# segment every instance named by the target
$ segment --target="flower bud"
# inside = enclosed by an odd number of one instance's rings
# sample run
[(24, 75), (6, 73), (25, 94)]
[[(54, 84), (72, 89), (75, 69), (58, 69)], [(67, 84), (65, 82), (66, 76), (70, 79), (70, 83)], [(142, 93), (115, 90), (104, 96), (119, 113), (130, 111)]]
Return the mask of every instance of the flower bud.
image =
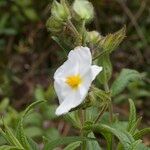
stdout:
[(53, 33), (53, 32), (56, 33), (61, 32), (63, 28), (63, 24), (59, 21), (57, 20), (52, 16), (47, 20), (46, 24), (47, 30)]
[(57, 20), (65, 22), (66, 20), (70, 18), (70, 12), (68, 7), (66, 3), (65, 4), (65, 0), (61, 0), (61, 2), (59, 3), (55, 0), (54, 1), (52, 5), (51, 12), (53, 17)]
[(75, 19), (78, 20), (85, 20), (87, 22), (93, 19), (94, 15), (94, 10), (93, 6), (89, 1), (85, 0), (75, 0), (75, 2), (73, 4), (73, 9), (75, 13)]
[(88, 41), (94, 43), (92, 44), (96, 44), (101, 40), (102, 36), (98, 33), (100, 32), (94, 31), (89, 31), (91, 32), (87, 32), (87, 35)]

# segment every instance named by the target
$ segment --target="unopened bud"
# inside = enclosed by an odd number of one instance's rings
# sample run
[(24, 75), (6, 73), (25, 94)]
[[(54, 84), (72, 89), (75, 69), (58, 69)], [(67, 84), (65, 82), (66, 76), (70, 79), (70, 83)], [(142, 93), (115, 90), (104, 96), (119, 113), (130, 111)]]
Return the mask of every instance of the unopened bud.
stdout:
[(78, 20), (85, 20), (85, 22), (87, 22), (93, 19), (94, 17), (94, 9), (92, 3), (88, 2), (90, 1), (84, 0), (75, 0), (75, 2), (73, 4), (73, 9), (75, 13), (75, 19)]
[(55, 0), (54, 1), (52, 5), (51, 12), (53, 17), (57, 20), (65, 22), (66, 20), (70, 18), (70, 12), (68, 7), (66, 3), (65, 4), (65, 0), (61, 0), (61, 2), (60, 3)]
[(98, 33), (100, 32), (94, 31), (89, 31), (91, 32), (87, 32), (88, 40), (88, 41), (94, 43), (92, 44), (96, 44), (101, 40), (102, 36)]
[(46, 24), (47, 30), (53, 33), (53, 32), (57, 33), (62, 31), (63, 27), (63, 25), (60, 21), (56, 20), (52, 15), (47, 21)]

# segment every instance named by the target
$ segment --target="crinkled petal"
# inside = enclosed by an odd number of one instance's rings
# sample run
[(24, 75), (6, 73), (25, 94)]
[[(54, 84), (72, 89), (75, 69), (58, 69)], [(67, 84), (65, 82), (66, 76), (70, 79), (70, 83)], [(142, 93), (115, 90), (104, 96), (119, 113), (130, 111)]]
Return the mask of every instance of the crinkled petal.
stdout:
[(81, 46), (77, 47), (73, 50), (71, 50), (68, 56), (69, 61), (70, 60), (74, 60), (74, 64), (76, 62), (79, 66), (79, 71), (81, 75), (82, 73), (82, 75), (86, 73), (90, 67), (92, 62), (92, 58), (90, 50), (88, 47), (84, 47)]
[(56, 71), (54, 75), (54, 79), (59, 78), (64, 78), (70, 75), (79, 74), (79, 73), (82, 74), (86, 73), (90, 68), (92, 61), (90, 49), (88, 47), (84, 47), (80, 46), (81, 47), (76, 47), (75, 49), (70, 51), (68, 55), (68, 60), (63, 63)]
[(76, 58), (78, 59), (75, 59), (81, 63), (83, 62), (87, 64), (87, 65), (91, 65), (92, 61), (91, 53), (89, 48), (87, 47), (77, 46), (79, 47), (77, 47), (73, 50), (70, 51), (68, 57), (71, 61), (73, 59)]
[(96, 65), (92, 65), (91, 67), (92, 75), (92, 81), (95, 79), (98, 74), (102, 71), (102, 67), (100, 67)]

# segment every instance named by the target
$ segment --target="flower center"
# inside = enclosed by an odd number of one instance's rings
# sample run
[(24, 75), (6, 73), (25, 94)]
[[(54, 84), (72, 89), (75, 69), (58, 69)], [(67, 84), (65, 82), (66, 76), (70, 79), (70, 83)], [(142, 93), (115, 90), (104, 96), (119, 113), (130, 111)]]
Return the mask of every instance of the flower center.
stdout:
[(79, 76), (81, 75), (70, 75), (72, 76), (68, 76), (66, 79), (66, 83), (73, 89), (77, 89), (81, 83), (82, 81), (81, 77)]

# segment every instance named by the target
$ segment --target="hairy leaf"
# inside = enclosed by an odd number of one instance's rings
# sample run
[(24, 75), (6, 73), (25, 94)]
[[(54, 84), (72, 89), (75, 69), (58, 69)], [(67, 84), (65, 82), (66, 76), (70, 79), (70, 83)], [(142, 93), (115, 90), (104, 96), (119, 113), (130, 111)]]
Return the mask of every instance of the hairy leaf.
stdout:
[(39, 150), (38, 146), (31, 138), (27, 138), (28, 142), (29, 142), (30, 146), (32, 149), (33, 150)]
[(138, 139), (143, 138), (141, 137), (147, 134), (150, 134), (150, 126), (149, 128), (145, 128), (137, 132), (134, 136), (135, 139)]
[(128, 125), (128, 129), (126, 130), (130, 131), (135, 124), (136, 122), (136, 109), (134, 103), (132, 99), (129, 99), (130, 109), (129, 121)]
[[(100, 147), (98, 142), (96, 141), (88, 141), (87, 144), (87, 150), (102, 150), (102, 148)], [(95, 138), (94, 134), (92, 132), (88, 134), (88, 137), (93, 138)]]
[(27, 140), (27, 138), (24, 132), (23, 125), (23, 120), (21, 119), (18, 124), (17, 131), (17, 138), (25, 149), (28, 150), (30, 150), (30, 146)]
[(73, 142), (81, 141), (92, 140), (96, 140), (91, 138), (80, 137), (76, 136), (78, 137), (62, 137), (55, 140), (52, 140), (47, 143), (46, 144), (44, 148), (44, 150), (52, 150), (57, 147), (61, 145), (64, 145), (69, 144)]
[(32, 107), (34, 107), (39, 104), (45, 101), (37, 101), (28, 106), (23, 115), (18, 124), (17, 131), (17, 138), (18, 138), (20, 142), (26, 150), (31, 150), (32, 149), (30, 145), (28, 139), (27, 141), (27, 136), (26, 136), (24, 131), (23, 124), (24, 119), (30, 110), (34, 108)]
[(141, 143), (141, 140), (139, 140), (135, 141), (133, 144), (132, 142), (132, 147), (128, 150), (150, 150), (150, 148), (146, 147), (145, 145)]
[(103, 51), (107, 53), (111, 53), (112, 51), (116, 49), (123, 40), (125, 37), (126, 31), (126, 27), (125, 26), (120, 30), (118, 31), (113, 34), (108, 34), (106, 37), (102, 38), (102, 39), (99, 44), (100, 44), (100, 45), (103, 49)]
[(97, 132), (105, 134), (105, 133), (109, 134), (107, 133), (111, 133), (117, 137), (123, 146), (125, 150), (129, 150), (129, 147), (130, 149), (132, 143), (134, 142), (134, 139), (128, 132), (118, 129), (113, 128), (115, 127), (111, 127), (107, 125), (101, 124), (102, 125), (96, 124), (91, 126), (85, 127), (90, 129), (94, 132)]
[(123, 91), (130, 81), (134, 81), (140, 79), (141, 77), (139, 73), (140, 72), (135, 71), (137, 70), (126, 69), (122, 69), (121, 73), (119, 75), (115, 81), (113, 83), (111, 87), (112, 95), (113, 97), (117, 95)]
[(42, 100), (41, 100), (39, 101), (33, 102), (32, 104), (27, 107), (23, 115), (23, 118), (29, 113), (31, 109), (32, 109), (37, 105), (46, 101)]
[(8, 143), (18, 148), (19, 149), (25, 150), (24, 149), (23, 147), (15, 136), (8, 126), (4, 124), (4, 130), (5, 130), (4, 132), (1, 128), (0, 131), (0, 132), (4, 138), (8, 141)]
[(102, 72), (99, 74), (98, 79), (99, 80), (101, 84), (107, 83), (111, 77), (112, 73), (112, 66), (109, 55), (105, 54), (107, 55), (105, 55), (98, 60), (98, 65), (102, 66), (103, 68)]
[(65, 146), (64, 150), (74, 150), (80, 146), (81, 145), (81, 141), (76, 141), (78, 142), (74, 142), (70, 144), (66, 147)]
[(2, 145), (4, 146), (0, 146), (0, 150), (22, 150), (14, 146)]

